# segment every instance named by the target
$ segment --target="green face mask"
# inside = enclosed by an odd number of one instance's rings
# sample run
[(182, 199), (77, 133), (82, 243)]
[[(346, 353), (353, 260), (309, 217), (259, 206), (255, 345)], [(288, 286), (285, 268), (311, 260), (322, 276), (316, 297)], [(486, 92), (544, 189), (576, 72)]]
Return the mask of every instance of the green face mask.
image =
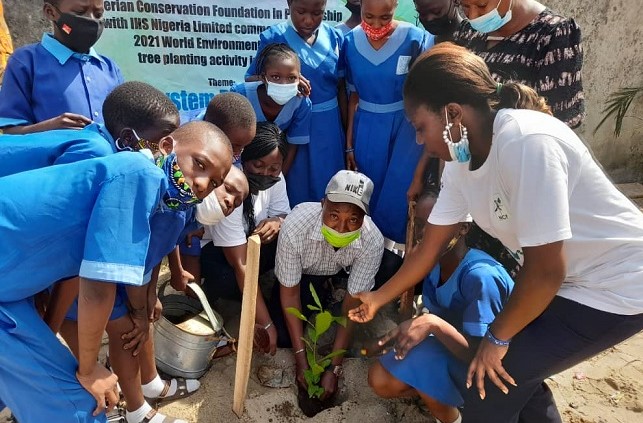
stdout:
[(360, 237), (361, 233), (361, 228), (357, 230), (351, 232), (343, 233), (338, 232), (325, 225), (322, 225), (321, 232), (326, 241), (332, 246), (336, 248), (341, 248), (345, 247)]

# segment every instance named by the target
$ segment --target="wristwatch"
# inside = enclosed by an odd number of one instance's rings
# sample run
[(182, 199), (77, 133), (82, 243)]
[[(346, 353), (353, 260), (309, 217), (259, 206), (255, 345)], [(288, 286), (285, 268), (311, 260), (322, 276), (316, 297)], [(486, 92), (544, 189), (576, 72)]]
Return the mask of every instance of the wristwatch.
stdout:
[(342, 377), (344, 372), (343, 367), (342, 365), (335, 365), (332, 370), (332, 373), (338, 378)]

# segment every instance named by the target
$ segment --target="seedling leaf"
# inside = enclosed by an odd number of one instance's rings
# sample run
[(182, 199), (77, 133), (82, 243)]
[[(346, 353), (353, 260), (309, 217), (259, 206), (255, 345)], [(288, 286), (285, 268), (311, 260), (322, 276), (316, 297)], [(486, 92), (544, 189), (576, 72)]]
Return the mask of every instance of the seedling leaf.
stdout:
[(317, 314), (315, 318), (315, 330), (318, 337), (327, 331), (334, 320), (332, 315), (328, 311), (324, 311)]
[(319, 309), (322, 309), (322, 305), (312, 283), (310, 283), (310, 290), (316, 305)]
[(296, 308), (292, 307), (289, 307), (285, 310), (289, 313), (293, 315), (299, 319), (303, 321), (307, 321), (306, 317)]

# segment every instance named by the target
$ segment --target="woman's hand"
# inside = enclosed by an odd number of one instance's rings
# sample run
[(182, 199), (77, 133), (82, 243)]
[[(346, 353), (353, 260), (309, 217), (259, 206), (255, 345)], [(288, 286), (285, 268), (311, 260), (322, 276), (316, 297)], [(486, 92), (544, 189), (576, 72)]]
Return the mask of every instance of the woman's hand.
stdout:
[(303, 353), (295, 354), (296, 370), (296, 382), (298, 387), (307, 391), (307, 383), (304, 376), (304, 372), (309, 368), (306, 358), (305, 350)]
[(260, 222), (253, 233), (259, 235), (262, 244), (266, 244), (271, 242), (275, 240), (280, 230), (282, 218), (278, 217), (274, 217), (265, 219)]
[(149, 336), (150, 330), (150, 319), (149, 319), (147, 307), (144, 307), (139, 310), (131, 308), (129, 313), (133, 326), (131, 331), (123, 334), (120, 338), (124, 341), (123, 349), (128, 350), (132, 350), (132, 356), (137, 356)]
[(89, 118), (79, 114), (69, 113), (64, 113), (60, 115), (42, 122), (40, 124), (39, 130), (44, 131), (48, 130), (63, 129), (81, 129), (88, 125), (92, 122)]
[(378, 346), (382, 347), (394, 340), (394, 345), (393, 350), (395, 354), (395, 359), (400, 360), (404, 359), (409, 351), (431, 334), (432, 328), (431, 322), (432, 318), (432, 314), (424, 314), (413, 319), (410, 319), (402, 323), (379, 340)]
[(416, 201), (417, 201), (418, 197), (422, 190), (424, 184), (421, 178), (414, 177), (407, 191), (407, 202)]
[(97, 407), (93, 412), (93, 416), (97, 416), (101, 413), (111, 411), (117, 405), (119, 398), (117, 385), (118, 377), (100, 364), (96, 363), (91, 373), (86, 375), (82, 375), (76, 371), (76, 376), (81, 386), (93, 396), (97, 403)]
[(363, 303), (358, 307), (348, 311), (348, 316), (352, 321), (360, 323), (365, 323), (373, 319), (373, 318), (381, 306), (378, 300), (379, 300), (378, 295), (376, 291), (369, 292), (363, 292), (353, 295)]
[(471, 388), (474, 376), (477, 388), (481, 399), (485, 398), (484, 379), (486, 375), (503, 393), (508, 394), (508, 389), (502, 380), (516, 387), (517, 385), (513, 379), (504, 369), (501, 362), (508, 350), (508, 346), (503, 346), (495, 345), (485, 338), (481, 341), (476, 354), (470, 364), (467, 376), (466, 387)]

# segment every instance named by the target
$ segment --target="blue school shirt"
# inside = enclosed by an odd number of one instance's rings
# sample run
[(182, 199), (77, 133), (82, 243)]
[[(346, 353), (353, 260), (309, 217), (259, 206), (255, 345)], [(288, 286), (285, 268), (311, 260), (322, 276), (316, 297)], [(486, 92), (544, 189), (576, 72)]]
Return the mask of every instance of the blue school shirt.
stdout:
[(0, 91), (0, 128), (9, 126), (33, 124), (53, 118), (67, 112), (79, 114), (103, 124), (102, 105), (107, 95), (117, 86), (123, 82), (123, 78), (117, 65), (107, 57), (99, 55), (92, 47), (88, 54), (77, 53), (62, 44), (50, 34), (44, 34), (40, 43), (33, 44), (17, 49), (9, 59), (4, 75), (2, 87)]
[(307, 44), (298, 34), (290, 22), (283, 22), (270, 27), (260, 34), (260, 40), (257, 54), (246, 72), (246, 77), (257, 74), (256, 60), (261, 51), (270, 43), (287, 43), (297, 54), (301, 63), (301, 72), (310, 82), (312, 89), (310, 96), (314, 111), (319, 108), (332, 108), (337, 106), (337, 86), (340, 78), (343, 78), (343, 70), (339, 65), (339, 54), (343, 39), (343, 34), (323, 21), (318, 29), (317, 40), (311, 45)]
[(0, 250), (0, 274), (4, 275), (0, 288), (0, 302), (18, 301), (29, 297), (49, 287), (56, 281), (78, 275), (88, 279), (140, 286), (144, 284), (145, 265), (150, 243), (150, 220), (168, 186), (165, 173), (143, 155), (136, 152), (123, 152), (104, 157), (38, 169), (0, 178)]
[(488, 327), (506, 303), (513, 288), (514, 282), (500, 263), (484, 252), (476, 249), (470, 249), (451, 276), (443, 285), (439, 286), (440, 278), (440, 268), (439, 264), (432, 270), (425, 280), (423, 286), (423, 306), (432, 313), (437, 315), (450, 323), (458, 329), (471, 336), (483, 337)]
[[(296, 96), (286, 103), (273, 122), (283, 131), (286, 132), (288, 142), (291, 144), (308, 144), (310, 139), (310, 124), (312, 109), (312, 105), (311, 101), (308, 97)], [(258, 87), (264, 83), (260, 81), (237, 84), (232, 87), (231, 91), (241, 94), (249, 100), (255, 112), (258, 121), (268, 121), (263, 112), (257, 92)]]
[(0, 135), (0, 164), (0, 177), (29, 170), (36, 169), (58, 164), (70, 163), (86, 159), (110, 155), (115, 151), (113, 139), (104, 126), (94, 123), (80, 130), (56, 130), (20, 135)]

